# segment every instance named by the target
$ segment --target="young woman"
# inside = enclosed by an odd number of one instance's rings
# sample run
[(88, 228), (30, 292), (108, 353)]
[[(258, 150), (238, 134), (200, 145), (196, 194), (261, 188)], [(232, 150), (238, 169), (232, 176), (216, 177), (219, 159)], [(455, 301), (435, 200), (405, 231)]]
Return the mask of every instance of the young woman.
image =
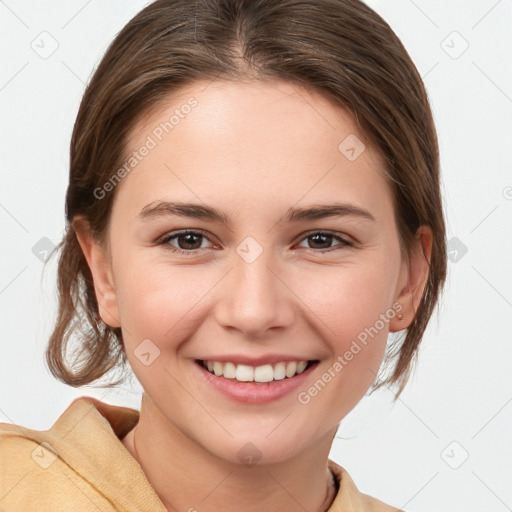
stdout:
[[(441, 293), (446, 273), (445, 229), (440, 190), (437, 138), (424, 85), (406, 51), (388, 24), (359, 0), (159, 0), (143, 9), (116, 37), (90, 81), (81, 104), (72, 137), (69, 185), (66, 198), (67, 232), (59, 247), (59, 315), (47, 349), (48, 366), (56, 377), (75, 387), (93, 382), (127, 362), (144, 389), (140, 412), (87, 397), (77, 398), (47, 432), (2, 423), (0, 430), (0, 509), (7, 511), (149, 511), (246, 512), (289, 511), (334, 512), (399, 510), (359, 491), (346, 470), (327, 458), (339, 423), (371, 387), (396, 386), (398, 398), (406, 383), (423, 334)], [(404, 334), (387, 347), (389, 333)], [(379, 379), (381, 366), (389, 375)]]

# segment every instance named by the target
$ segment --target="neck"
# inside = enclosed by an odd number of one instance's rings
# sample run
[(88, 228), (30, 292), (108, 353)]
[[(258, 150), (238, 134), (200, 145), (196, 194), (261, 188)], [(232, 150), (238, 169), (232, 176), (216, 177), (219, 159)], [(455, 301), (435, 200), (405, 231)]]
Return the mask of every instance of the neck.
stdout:
[(248, 466), (233, 463), (215, 456), (183, 434), (163, 416), (149, 398), (144, 395), (138, 425), (121, 441), (141, 466), (147, 478), (168, 511), (213, 512), (220, 510), (227, 512), (236, 512), (243, 510), (248, 512), (287, 511), (305, 510), (317, 512), (326, 512), (334, 499), (336, 492), (331, 472), (327, 467), (327, 460), (335, 429), (329, 432), (316, 444), (307, 448), (291, 459), (273, 464)]

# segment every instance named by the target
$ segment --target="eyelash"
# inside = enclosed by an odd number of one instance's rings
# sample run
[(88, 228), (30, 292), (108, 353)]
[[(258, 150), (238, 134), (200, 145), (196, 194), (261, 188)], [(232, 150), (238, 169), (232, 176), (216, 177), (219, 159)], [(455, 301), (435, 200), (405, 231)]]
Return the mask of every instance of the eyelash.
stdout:
[[(170, 241), (189, 234), (201, 236), (208, 240), (209, 240), (205, 233), (199, 230), (184, 230), (173, 234), (169, 234), (163, 237), (158, 243), (158, 245), (166, 246), (166, 250), (170, 250), (174, 253), (182, 254), (190, 257), (202, 249), (193, 249), (187, 250), (172, 246), (169, 243)], [(354, 245), (352, 241), (347, 238), (325, 231), (315, 231), (308, 233), (300, 240), (301, 242), (316, 235), (325, 235), (341, 243), (332, 248), (323, 249), (305, 248), (316, 253), (326, 253), (346, 247), (350, 247)]]

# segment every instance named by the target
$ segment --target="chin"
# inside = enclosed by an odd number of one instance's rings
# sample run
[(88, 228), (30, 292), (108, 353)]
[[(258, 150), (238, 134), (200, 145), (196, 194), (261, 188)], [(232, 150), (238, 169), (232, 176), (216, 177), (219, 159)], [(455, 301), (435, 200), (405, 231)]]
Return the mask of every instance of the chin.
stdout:
[(293, 435), (286, 429), (281, 436), (271, 434), (266, 437), (260, 433), (256, 433), (253, 435), (247, 434), (228, 439), (224, 438), (217, 441), (214, 439), (210, 438), (201, 443), (203, 448), (215, 456), (231, 464), (236, 464), (248, 467), (282, 463), (287, 461), (297, 456), (306, 447), (304, 443), (304, 435)]

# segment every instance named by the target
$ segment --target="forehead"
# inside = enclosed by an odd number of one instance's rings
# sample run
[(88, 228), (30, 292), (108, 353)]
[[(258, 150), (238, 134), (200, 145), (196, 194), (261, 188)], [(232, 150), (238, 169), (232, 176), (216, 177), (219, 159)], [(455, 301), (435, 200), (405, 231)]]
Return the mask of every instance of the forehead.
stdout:
[(338, 201), (345, 199), (358, 204), (372, 205), (376, 216), (383, 215), (392, 208), (391, 190), (383, 175), (383, 163), (379, 154), (369, 144), (350, 114), (318, 93), (287, 82), (235, 82), (215, 81), (193, 83), (151, 109), (134, 127), (128, 140), (126, 158), (146, 147), (143, 158), (139, 156), (128, 176), (120, 184), (125, 200), (138, 207), (172, 194), (174, 198), (216, 202), (217, 207), (228, 209), (230, 199), (237, 201), (236, 210), (255, 207), (265, 208), (282, 203), (291, 206), (302, 200), (310, 202), (329, 200)]
[[(317, 91), (308, 90), (289, 82), (276, 80), (266, 82), (258, 81), (240, 82), (224, 81), (196, 82), (180, 89), (166, 100), (160, 101), (148, 111), (132, 129), (129, 139), (129, 146), (137, 146), (149, 133), (160, 143), (175, 146), (174, 150), (179, 150), (180, 134), (187, 138), (188, 146), (193, 142), (197, 147), (208, 146), (211, 138), (226, 147), (232, 147), (232, 137), (236, 134), (238, 143), (242, 143), (244, 152), (250, 151), (259, 153), (257, 143), (264, 143), (268, 152), (276, 145), (281, 145), (281, 150), (286, 150), (290, 144), (306, 138), (310, 141), (308, 146), (313, 146), (328, 135), (332, 135), (335, 143), (342, 136), (352, 134), (364, 139), (352, 115), (339, 105), (334, 104)], [(330, 137), (325, 143), (332, 142)]]

